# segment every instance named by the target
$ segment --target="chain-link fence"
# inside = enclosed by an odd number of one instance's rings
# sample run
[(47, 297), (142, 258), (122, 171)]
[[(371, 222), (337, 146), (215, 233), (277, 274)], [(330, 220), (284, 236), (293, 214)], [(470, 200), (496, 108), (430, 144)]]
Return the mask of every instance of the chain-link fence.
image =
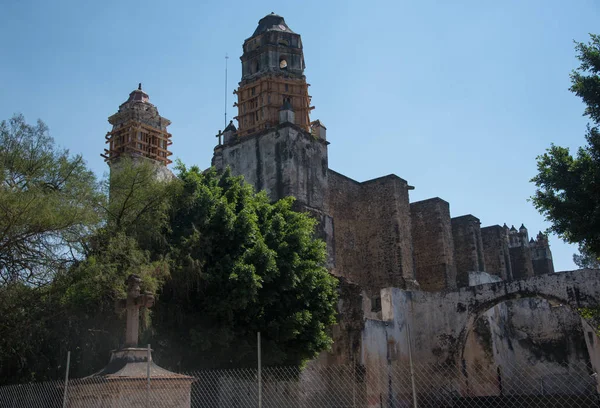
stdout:
[(71, 380), (15, 385), (0, 387), (0, 408), (70, 408), (89, 407), (93, 408), (192, 407), (272, 408), (277, 407), (381, 407), (389, 408), (412, 407), (599, 407), (597, 376), (589, 366), (572, 364), (540, 363), (533, 365), (527, 363), (498, 366), (431, 364), (416, 364), (411, 368), (409, 363), (392, 362), (381, 366), (324, 366), (310, 365), (306, 368), (278, 367), (263, 368), (260, 373), (255, 369), (209, 370), (138, 379), (93, 377)]

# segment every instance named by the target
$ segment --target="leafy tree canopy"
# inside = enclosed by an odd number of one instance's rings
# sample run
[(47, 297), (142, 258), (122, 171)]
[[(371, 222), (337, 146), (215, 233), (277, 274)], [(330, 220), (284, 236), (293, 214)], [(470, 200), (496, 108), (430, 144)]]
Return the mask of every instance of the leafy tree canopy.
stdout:
[(326, 328), (335, 322), (336, 281), (324, 267), (326, 254), (325, 243), (314, 238), (315, 221), (305, 214), (292, 211), (292, 197), (271, 204), (264, 191), (257, 194), (239, 177), (232, 177), (228, 171), (221, 175), (212, 170), (201, 173), (197, 167), (187, 168), (180, 164), (178, 168), (181, 191), (174, 199), (170, 216), (170, 230), (166, 237), (170, 250), (171, 278), (161, 290), (155, 316), (157, 334), (166, 347), (164, 357), (171, 358), (171, 365), (186, 367), (236, 365), (256, 365), (256, 332), (262, 333), (266, 364), (296, 364), (313, 357), (332, 343)]
[(600, 259), (595, 255), (590, 253), (584, 246), (580, 244), (579, 247), (579, 254), (573, 254), (573, 261), (579, 268), (596, 269), (600, 269)]
[[(106, 365), (110, 350), (117, 348), (123, 341), (125, 315), (115, 313), (115, 300), (125, 297), (125, 278), (132, 273), (142, 276), (142, 289), (157, 293), (156, 307), (143, 313), (141, 344), (151, 343), (161, 364), (172, 369), (256, 365), (256, 332), (262, 332), (265, 364), (296, 364), (313, 357), (332, 343), (327, 329), (335, 321), (336, 281), (325, 268), (325, 244), (314, 238), (315, 221), (307, 215), (292, 211), (292, 197), (272, 204), (264, 193), (257, 193), (239, 177), (177, 165), (178, 178), (167, 177), (150, 162), (124, 159), (113, 164), (111, 177), (102, 190), (92, 189), (86, 204), (94, 204), (81, 228), (77, 249), (81, 255), (57, 268), (48, 263), (45, 285), (30, 285), (26, 279), (8, 280), (0, 286), (0, 315), (4, 316), (0, 330), (0, 384), (57, 378), (63, 375), (66, 352), (71, 351), (72, 377), (88, 375)], [(62, 253), (48, 252), (48, 258), (54, 262)], [(32, 143), (42, 134), (46, 130), (31, 135)], [(54, 151), (49, 139), (47, 149)]]
[(571, 155), (568, 148), (553, 145), (542, 155), (537, 158), (538, 173), (532, 180), (537, 188), (532, 200), (535, 207), (551, 224), (549, 230), (557, 234), (567, 242), (580, 244), (584, 252), (597, 258), (600, 257), (600, 123), (600, 36), (592, 34), (589, 44), (575, 43), (581, 65), (571, 73), (571, 91), (581, 98), (586, 106), (584, 114), (591, 119), (585, 137), (587, 144), (579, 149), (575, 155)]
[(23, 115), (16, 115), (9, 120), (0, 122), (0, 284), (19, 281), (31, 284), (47, 284), (55, 273), (66, 268), (82, 256), (84, 239), (93, 231), (99, 220), (97, 209), (100, 197), (94, 174), (86, 166), (81, 156), (71, 156), (67, 150), (57, 149), (45, 126), (40, 120), (35, 126), (26, 124)]

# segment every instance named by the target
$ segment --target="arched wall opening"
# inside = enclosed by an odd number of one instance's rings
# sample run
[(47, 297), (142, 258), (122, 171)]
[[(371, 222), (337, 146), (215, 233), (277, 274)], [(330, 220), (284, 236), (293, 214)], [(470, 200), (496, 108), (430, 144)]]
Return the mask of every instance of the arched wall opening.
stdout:
[(462, 332), (458, 364), (461, 370), (461, 394), (467, 396), (534, 395), (554, 393), (567, 394), (591, 393), (599, 386), (594, 374), (593, 356), (596, 351), (585, 338), (589, 334), (579, 314), (566, 300), (542, 293), (531, 293), (526, 296), (518, 294), (501, 296), (473, 310)]

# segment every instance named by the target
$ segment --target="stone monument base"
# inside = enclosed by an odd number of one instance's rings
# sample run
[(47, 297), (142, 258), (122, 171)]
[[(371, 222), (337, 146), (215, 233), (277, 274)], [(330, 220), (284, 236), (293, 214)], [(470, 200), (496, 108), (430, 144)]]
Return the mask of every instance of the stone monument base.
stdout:
[(109, 363), (104, 369), (88, 377), (73, 382), (68, 385), (67, 396), (67, 408), (144, 408), (148, 407), (181, 408), (189, 408), (191, 404), (191, 385), (195, 378), (170, 372), (154, 364), (150, 353), (150, 381), (148, 381), (148, 350), (141, 348), (128, 348), (113, 352)]

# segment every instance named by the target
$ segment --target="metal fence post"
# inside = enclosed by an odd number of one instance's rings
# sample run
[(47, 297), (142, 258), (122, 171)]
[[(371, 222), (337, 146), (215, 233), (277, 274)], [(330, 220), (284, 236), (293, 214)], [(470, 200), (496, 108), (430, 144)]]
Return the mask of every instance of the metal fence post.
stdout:
[(418, 408), (416, 391), (414, 371), (413, 363), (412, 358), (412, 348), (411, 341), (410, 326), (407, 322), (406, 326), (407, 330), (407, 337), (409, 360), (411, 380), (412, 387), (413, 401), (413, 406), (414, 408)]
[(352, 359), (353, 363), (351, 369), (351, 378), (353, 386), (353, 402), (352, 407), (355, 408), (356, 408), (356, 364), (354, 361), (354, 355)]
[(67, 356), (66, 370), (65, 377), (65, 385), (63, 399), (63, 408), (67, 408), (67, 402), (68, 382), (69, 378), (70, 362), (70, 351), (68, 351)]
[(150, 344), (148, 344), (148, 353), (146, 359), (148, 364), (146, 366), (146, 377), (148, 378), (148, 382), (146, 396), (146, 406), (150, 408), (150, 361), (151, 357)]
[(257, 334), (257, 342), (258, 364), (258, 373), (257, 377), (258, 381), (258, 408), (262, 408), (262, 372), (261, 349), (261, 334), (259, 331)]

